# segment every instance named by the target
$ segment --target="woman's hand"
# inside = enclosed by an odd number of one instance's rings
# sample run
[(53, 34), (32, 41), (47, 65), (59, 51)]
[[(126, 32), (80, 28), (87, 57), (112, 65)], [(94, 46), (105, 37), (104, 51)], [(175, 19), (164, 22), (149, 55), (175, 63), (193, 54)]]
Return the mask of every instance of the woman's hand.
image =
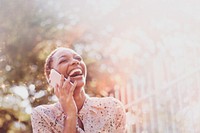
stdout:
[(61, 78), (59, 86), (58, 84), (57, 86), (54, 91), (55, 91), (55, 93), (58, 98), (63, 110), (66, 115), (67, 113), (67, 117), (72, 116), (72, 117), (76, 116), (77, 112), (77, 107), (73, 97), (73, 94), (77, 84), (76, 80), (73, 85), (70, 81), (70, 77), (69, 77), (65, 80), (64, 76), (62, 74)]

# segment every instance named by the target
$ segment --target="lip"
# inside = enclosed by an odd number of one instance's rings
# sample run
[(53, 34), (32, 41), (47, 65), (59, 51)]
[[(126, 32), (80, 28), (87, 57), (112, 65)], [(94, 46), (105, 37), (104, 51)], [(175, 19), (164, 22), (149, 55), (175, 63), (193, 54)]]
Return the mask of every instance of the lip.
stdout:
[(77, 75), (79, 76), (71, 77), (69, 78), (71, 79), (79, 79), (83, 77), (83, 75)]
[(75, 82), (73, 81), (81, 80), (85, 77), (82, 75), (80, 75), (75, 77), (70, 77), (70, 81), (73, 83)]
[[(69, 76), (71, 75), (68, 74), (72, 73), (70, 72), (76, 69), (80, 69), (82, 72), (82, 74), (80, 76), (84, 75), (84, 72), (82, 68), (80, 67), (76, 67), (67, 72), (67, 77), (73, 78)], [(78, 77), (77, 75), (76, 77)]]

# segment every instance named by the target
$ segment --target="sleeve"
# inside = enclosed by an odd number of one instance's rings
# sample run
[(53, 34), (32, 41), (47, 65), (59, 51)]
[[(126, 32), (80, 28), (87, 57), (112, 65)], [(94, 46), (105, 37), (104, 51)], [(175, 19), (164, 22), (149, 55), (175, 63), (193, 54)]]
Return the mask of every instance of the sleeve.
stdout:
[(43, 117), (40, 111), (35, 109), (33, 109), (33, 111), (31, 115), (31, 121), (33, 133), (51, 133), (50, 126), (49, 128), (48, 124)]
[(117, 100), (116, 113), (116, 117), (115, 115), (116, 122), (115, 120), (116, 124), (116, 131), (114, 132), (119, 133), (125, 133), (126, 131), (126, 114), (125, 109), (121, 102)]

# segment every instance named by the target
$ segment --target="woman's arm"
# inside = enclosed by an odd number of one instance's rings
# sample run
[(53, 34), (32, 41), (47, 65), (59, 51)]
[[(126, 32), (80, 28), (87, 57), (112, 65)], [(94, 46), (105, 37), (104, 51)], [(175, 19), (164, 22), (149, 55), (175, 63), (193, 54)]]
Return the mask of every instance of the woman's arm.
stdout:
[(77, 112), (77, 107), (74, 99), (73, 96), (74, 89), (76, 88), (77, 82), (75, 81), (73, 85), (70, 81), (70, 76), (66, 81), (63, 75), (62, 76), (59, 86), (58, 84), (55, 89), (55, 93), (58, 98), (64, 112), (65, 115), (66, 113), (66, 117), (64, 123), (64, 128), (63, 133), (76, 133), (76, 126), (77, 116), (76, 118)]
[(76, 116), (68, 116), (65, 120), (64, 125), (64, 129), (63, 133), (76, 133)]

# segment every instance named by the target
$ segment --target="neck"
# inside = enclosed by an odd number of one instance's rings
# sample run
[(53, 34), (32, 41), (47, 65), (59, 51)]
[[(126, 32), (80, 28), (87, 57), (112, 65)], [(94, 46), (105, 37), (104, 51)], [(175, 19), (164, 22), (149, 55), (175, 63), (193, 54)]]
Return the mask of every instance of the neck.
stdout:
[(78, 109), (78, 111), (80, 111), (83, 105), (86, 98), (86, 95), (84, 89), (80, 89), (82, 90), (78, 93), (75, 93), (73, 96)]

